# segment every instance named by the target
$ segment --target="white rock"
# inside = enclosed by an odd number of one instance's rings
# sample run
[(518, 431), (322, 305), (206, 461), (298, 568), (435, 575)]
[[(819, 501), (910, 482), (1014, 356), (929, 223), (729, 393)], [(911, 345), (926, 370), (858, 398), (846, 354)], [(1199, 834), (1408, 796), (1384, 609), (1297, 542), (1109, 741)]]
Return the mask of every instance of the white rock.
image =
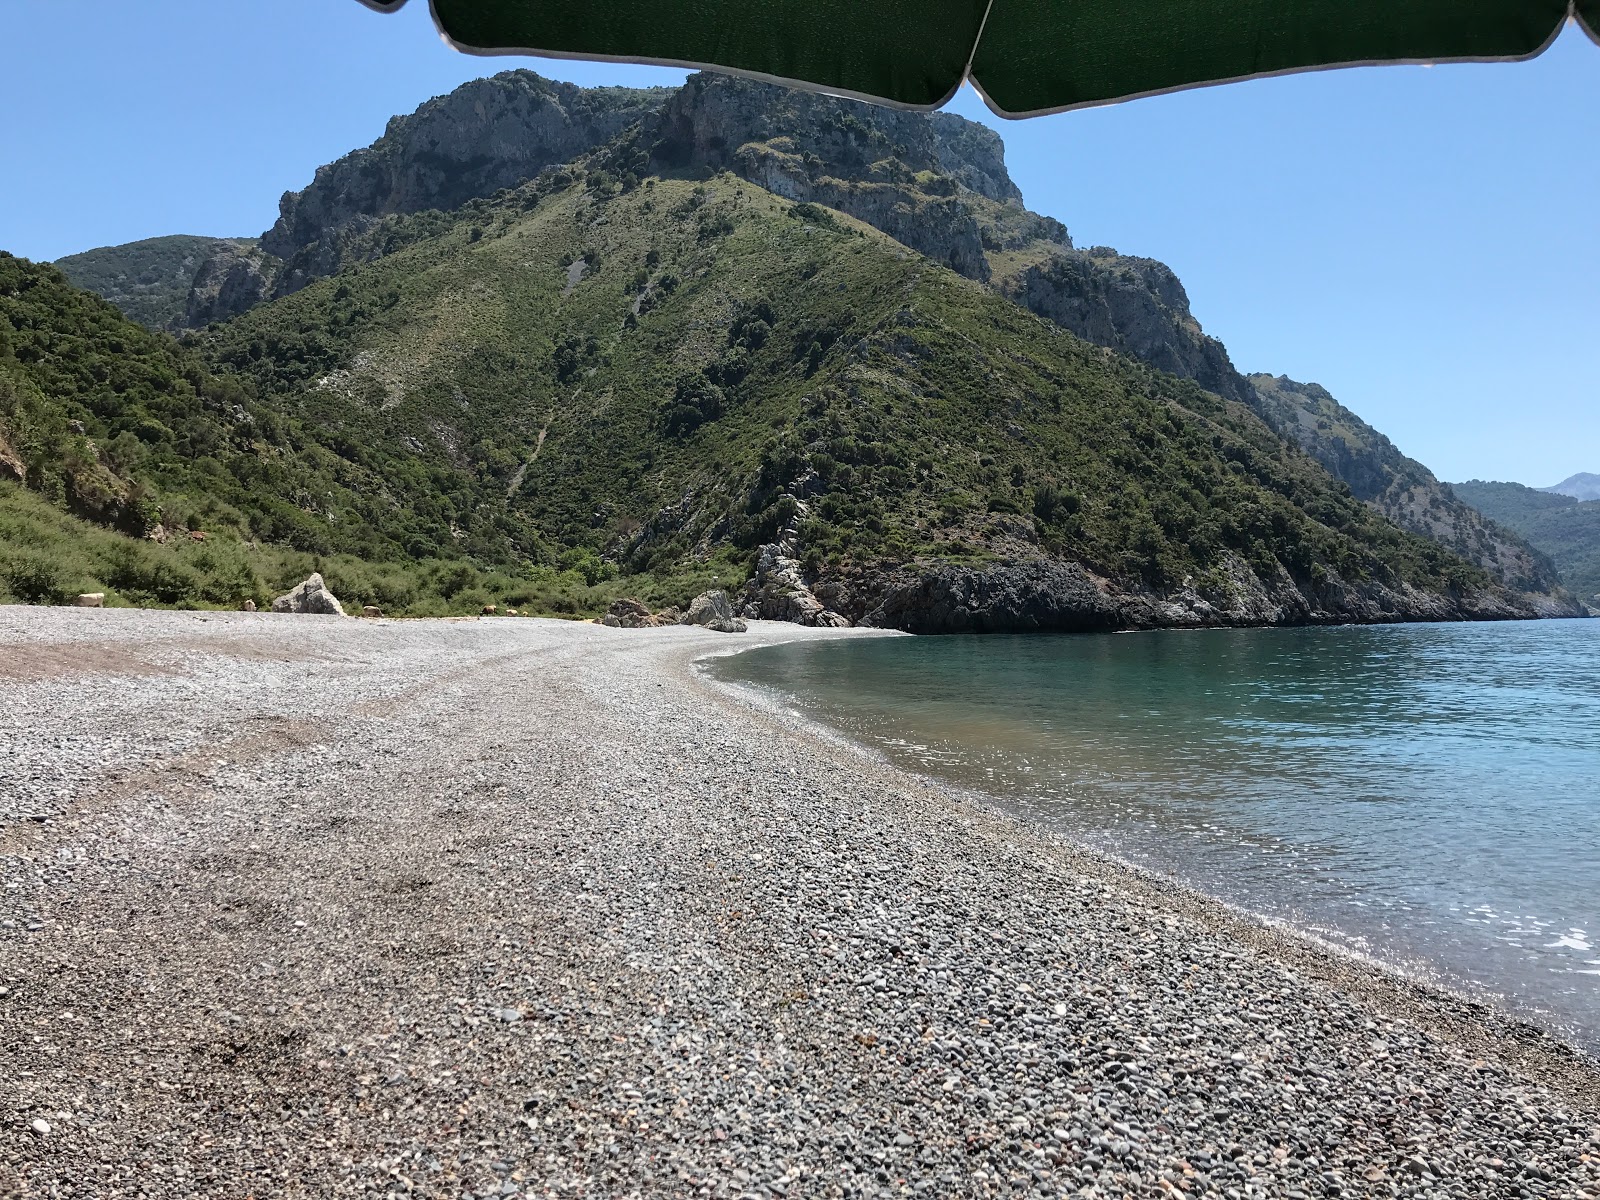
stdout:
[(696, 597), (681, 620), (682, 624), (703, 626), (718, 632), (739, 633), (745, 632), (747, 627), (743, 619), (734, 614), (729, 596), (725, 591), (718, 589)]
[(337, 598), (328, 590), (320, 573), (313, 573), (306, 580), (284, 595), (273, 600), (271, 608), (274, 613), (316, 614), (346, 616), (343, 608)]

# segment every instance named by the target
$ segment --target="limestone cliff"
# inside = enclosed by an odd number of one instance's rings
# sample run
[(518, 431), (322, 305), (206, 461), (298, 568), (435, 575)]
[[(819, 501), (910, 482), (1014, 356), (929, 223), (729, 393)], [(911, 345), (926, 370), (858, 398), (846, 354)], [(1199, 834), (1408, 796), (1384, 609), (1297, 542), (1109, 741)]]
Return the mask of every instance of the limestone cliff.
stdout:
[(600, 146), (661, 105), (673, 89), (587, 88), (544, 78), (529, 70), (516, 70), (472, 82), (424, 104), (411, 115), (394, 117), (379, 140), (319, 169), (308, 187), (282, 196), (278, 221), (260, 237), (260, 254), (227, 253), (201, 268), (187, 321), (192, 326), (237, 315), (264, 300), (294, 292), (312, 281), (335, 273), (345, 261), (347, 245), (384, 216), (457, 208), (471, 200), (526, 182), (548, 167), (568, 162)]
[(1251, 390), (1234, 367), (1223, 344), (1205, 334), (1191, 312), (1186, 291), (1171, 268), (1155, 260), (1124, 256), (1102, 246), (1081, 252), (1060, 251), (1019, 270), (997, 284), (1004, 295), (1091, 342), (1126, 353), (1170, 373), (1189, 378), (1221, 396), (1248, 402)]
[(275, 282), (282, 265), (281, 261), (269, 255), (253, 244), (218, 245), (199, 266), (189, 287), (181, 325), (188, 328), (198, 328), (245, 312), (271, 298)]

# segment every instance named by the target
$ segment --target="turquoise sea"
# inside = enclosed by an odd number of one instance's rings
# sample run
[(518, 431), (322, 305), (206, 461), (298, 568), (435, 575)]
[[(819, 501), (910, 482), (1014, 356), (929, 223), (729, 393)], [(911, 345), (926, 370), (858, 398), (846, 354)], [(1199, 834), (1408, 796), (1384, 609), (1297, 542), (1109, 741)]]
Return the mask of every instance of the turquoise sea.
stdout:
[(987, 793), (1003, 806), (1230, 901), (1450, 987), (1484, 997), (1600, 1053), (1600, 620), (1048, 636), (865, 639), (789, 644), (713, 660), (717, 678), (779, 693), (787, 704), (917, 771)]

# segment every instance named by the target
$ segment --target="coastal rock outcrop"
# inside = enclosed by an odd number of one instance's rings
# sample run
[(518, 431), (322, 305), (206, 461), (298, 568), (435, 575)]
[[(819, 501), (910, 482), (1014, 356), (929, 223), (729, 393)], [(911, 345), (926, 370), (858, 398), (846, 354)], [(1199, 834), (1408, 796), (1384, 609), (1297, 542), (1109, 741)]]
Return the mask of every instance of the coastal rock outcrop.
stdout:
[(1316, 584), (1295, 580), (1281, 568), (1266, 580), (1235, 554), (1224, 555), (1215, 576), (1202, 585), (1192, 580), (1167, 595), (1120, 589), (1076, 563), (1041, 558), (977, 565), (934, 563), (861, 568), (820, 579), (815, 591), (862, 625), (897, 629), (917, 634), (1067, 632), (1184, 627), (1297, 625), (1517, 619), (1540, 615), (1518, 599), (1498, 590), (1466, 590), (1454, 593), (1428, 592), (1403, 583), (1342, 580), (1331, 574)]
[(799, 531), (812, 509), (806, 497), (813, 495), (820, 481), (814, 472), (808, 471), (789, 485), (782, 498), (792, 509), (791, 514), (777, 532), (777, 540), (758, 548), (755, 568), (740, 597), (740, 609), (746, 618), (782, 621), (811, 626), (830, 627), (849, 627), (850, 619), (833, 610), (813, 592), (799, 557)]
[(730, 597), (725, 590), (718, 589), (701, 594), (694, 599), (680, 623), (688, 625), (699, 625), (717, 632), (732, 633), (742, 633), (747, 631), (746, 622), (734, 613)]
[(602, 625), (615, 628), (634, 629), (653, 627), (659, 623), (648, 607), (639, 600), (632, 598), (620, 598), (613, 601), (600, 621)]
[(783, 621), (812, 626), (847, 627), (850, 623), (849, 619), (831, 609), (816, 596), (805, 580), (801, 562), (793, 556), (795, 547), (791, 540), (761, 546), (757, 555), (756, 568), (741, 597), (743, 615), (748, 618)]
[(1105, 593), (1098, 581), (1079, 565), (1042, 559), (990, 568), (943, 565), (924, 572), (896, 570), (862, 588), (876, 600), (860, 619), (861, 624), (921, 633), (959, 633), (1108, 630), (1122, 623), (1121, 607)]
[(340, 601), (328, 590), (320, 573), (314, 573), (289, 592), (272, 600), (271, 612), (278, 613), (346, 616)]

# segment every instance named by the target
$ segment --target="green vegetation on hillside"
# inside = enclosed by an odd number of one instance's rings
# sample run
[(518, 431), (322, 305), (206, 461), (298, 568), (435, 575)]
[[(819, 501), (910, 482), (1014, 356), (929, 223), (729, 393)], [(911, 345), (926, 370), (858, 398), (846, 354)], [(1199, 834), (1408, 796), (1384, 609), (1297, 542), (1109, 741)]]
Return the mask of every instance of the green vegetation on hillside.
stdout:
[[(476, 611), (485, 602), (568, 615), (594, 615), (622, 591), (615, 569), (588, 552), (555, 553), (542, 560), (475, 561), (449, 538), (406, 546), (375, 536), (359, 521), (340, 524), (324, 509), (301, 507), (314, 498), (352, 497), (367, 481), (293, 417), (258, 397), (250, 380), (218, 375), (169, 337), (134, 325), (107, 303), (66, 283), (55, 269), (0, 254), (0, 478), (27, 484), (27, 490), (0, 484), (0, 596), (31, 602), (58, 602), (84, 591), (107, 590), (115, 603), (232, 607), (249, 598), (259, 605), (318, 568), (344, 600), (413, 616)], [(667, 579), (630, 580), (630, 589), (658, 603), (680, 603), (719, 572), (711, 567)], [(720, 571), (728, 583), (743, 579), (736, 565)]]
[(197, 542), (186, 536), (164, 543), (130, 537), (66, 514), (14, 483), (0, 482), (0, 603), (68, 604), (81, 593), (104, 592), (107, 606), (236, 609), (247, 599), (262, 608), (314, 571), (322, 573), (331, 590), (353, 611), (372, 604), (392, 616), (473, 615), (489, 604), (533, 614), (595, 617), (620, 595), (638, 596), (659, 608), (682, 601), (685, 593), (740, 582), (728, 579), (637, 576), (626, 580), (601, 578), (592, 583), (581, 567), (529, 568), (513, 573), (485, 568), (463, 559), (375, 563), (344, 554), (325, 556), (245, 542), (223, 535)]
[(802, 540), (815, 570), (863, 560), (985, 559), (1017, 536), (1135, 587), (1170, 588), (1213, 569), (1222, 551), (1313, 581), (1323, 572), (1441, 587), (1481, 585), (1481, 573), (1376, 517), (1244, 408), (1086, 344), (849, 219), (811, 205), (793, 206), (727, 174), (705, 182), (654, 180), (624, 190), (609, 173), (582, 178), (554, 177), (462, 214), (455, 227), (206, 332), (197, 342), (212, 364), (244, 374), (374, 484), (352, 496), (362, 523), (404, 549), (450, 540), (487, 562), (588, 552), (628, 571), (670, 572), (697, 561), (739, 567), (794, 514), (786, 493), (800, 485), (815, 497)]
[(1252, 407), (1278, 434), (1299, 446), (1352, 489), (1353, 494), (1402, 528), (1433, 541), (1481, 567), (1506, 586), (1522, 591), (1547, 594), (1559, 585), (1555, 566), (1535, 548), (1528, 545), (1512, 528), (1484, 520), (1482, 514), (1459, 499), (1421, 463), (1404, 455), (1392, 442), (1318, 385), (1301, 383), (1284, 377), (1259, 374), (1250, 377)]
[[(873, 567), (1059, 558), (1080, 563), (1123, 588), (1165, 594), (1188, 587), (1226, 593), (1229, 561), (1315, 589), (1331, 578), (1459, 593), (1487, 586), (1483, 572), (1382, 520), (1244, 406), (1085, 342), (849, 217), (813, 204), (793, 205), (739, 178), (653, 179), (598, 168), (548, 171), (533, 183), (457, 210), (386, 218), (382, 256), (179, 342), (135, 325), (49, 268), (0, 257), (0, 460), (58, 509), (126, 535), (125, 544), (39, 531), (39, 520), (6, 534), (10, 593), (60, 594), (93, 583), (134, 602), (229, 604), (262, 597), (318, 563), (344, 600), (405, 612), (465, 611), (482, 601), (585, 614), (622, 591), (677, 604), (713, 581), (737, 586), (763, 543), (792, 532), (807, 570), (824, 578)], [(56, 589), (12, 586), (41, 555), (58, 566)]]
[(308, 498), (340, 496), (339, 459), (284, 415), (259, 401), (248, 381), (217, 375), (167, 335), (136, 326), (106, 301), (71, 286), (55, 269), (0, 254), (0, 459), (16, 462), (27, 487), (74, 514), (141, 537), (160, 523), (170, 529), (226, 530), (311, 551), (360, 550), (359, 545), (329, 545), (319, 520), (298, 506)]
[(1552, 560), (1567, 587), (1592, 605), (1600, 605), (1600, 501), (1580, 501), (1573, 497), (1530, 488), (1521, 484), (1475, 480), (1452, 485), (1456, 495), (1495, 521), (1516, 531)]
[(254, 244), (254, 239), (225, 239), (188, 235), (173, 235), (95, 249), (59, 259), (55, 264), (73, 285), (98, 294), (111, 301), (127, 316), (150, 329), (177, 329), (182, 323), (190, 289), (198, 267), (220, 247), (231, 245), (243, 248)]

